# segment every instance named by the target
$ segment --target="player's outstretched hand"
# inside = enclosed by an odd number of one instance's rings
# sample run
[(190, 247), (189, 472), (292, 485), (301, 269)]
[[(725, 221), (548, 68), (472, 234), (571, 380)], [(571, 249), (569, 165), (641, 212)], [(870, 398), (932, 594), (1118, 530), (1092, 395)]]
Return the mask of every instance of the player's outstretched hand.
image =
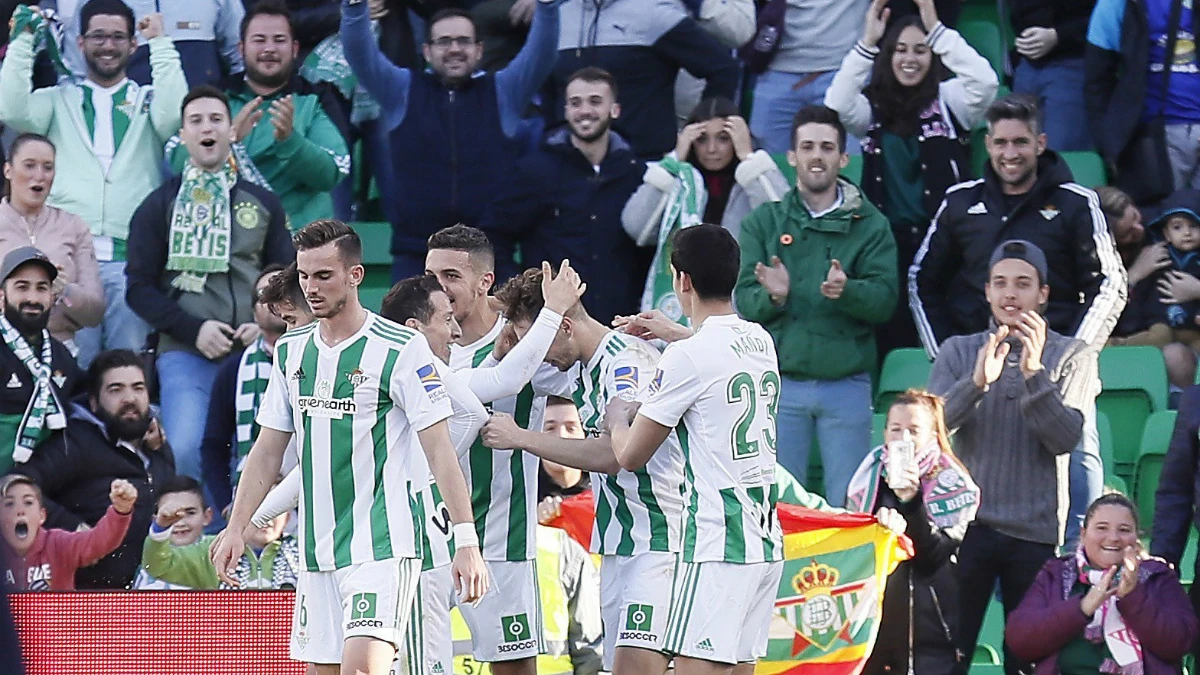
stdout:
[(235, 528), (226, 528), (217, 535), (210, 547), (210, 559), (220, 580), (236, 588), (240, 584), (234, 576), (237, 565), (245, 551), (245, 545), (241, 531), (235, 531)]
[(484, 446), (494, 449), (512, 449), (521, 447), (520, 435), (523, 431), (516, 423), (512, 416), (502, 412), (494, 412), (481, 431), (481, 438)]
[(452, 563), (452, 575), (456, 591), (461, 601), (476, 604), (488, 590), (490, 581), (487, 568), (477, 546), (457, 547)]
[(561, 264), (557, 275), (552, 277), (552, 268), (550, 263), (543, 261), (542, 266), (542, 290), (545, 306), (559, 315), (564, 314), (573, 307), (586, 290), (586, 284), (582, 283), (578, 274), (570, 265), (569, 260), (564, 260)]
[(614, 318), (612, 323), (613, 327), (624, 333), (646, 340), (660, 339), (669, 343), (685, 339), (692, 336), (693, 332), (690, 328), (672, 320), (658, 309), (628, 316), (618, 316)]

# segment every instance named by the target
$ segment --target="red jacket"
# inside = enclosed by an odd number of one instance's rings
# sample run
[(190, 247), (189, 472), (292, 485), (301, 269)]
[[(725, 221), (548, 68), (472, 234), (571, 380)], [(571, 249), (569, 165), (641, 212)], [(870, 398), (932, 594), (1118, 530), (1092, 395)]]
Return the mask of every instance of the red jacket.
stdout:
[[(1169, 675), (1181, 673), (1181, 658), (1188, 653), (1198, 633), (1198, 622), (1190, 601), (1174, 572), (1164, 563), (1152, 559), (1141, 562), (1137, 587), (1123, 599), (1118, 600), (1117, 606), (1127, 625), (1139, 639), (1143, 650), (1145, 675)], [(1054, 675), (1058, 673), (1057, 657), (1062, 648), (1083, 633), (1090, 621), (1080, 608), (1081, 594), (1076, 593), (1064, 598), (1064, 586), (1076, 578), (1074, 556), (1050, 559), (1040, 571), (1018, 607), (1008, 618), (1005, 636), (1008, 647), (1020, 658), (1035, 662), (1035, 675)]]
[(32, 546), (22, 559), (5, 544), (0, 543), (0, 567), (3, 571), (4, 583), (16, 590), (48, 590), (59, 591), (75, 589), (75, 573), (78, 568), (92, 565), (115, 550), (121, 543), (130, 525), (131, 514), (119, 514), (111, 505), (92, 530), (81, 532), (71, 532), (64, 530), (40, 528)]

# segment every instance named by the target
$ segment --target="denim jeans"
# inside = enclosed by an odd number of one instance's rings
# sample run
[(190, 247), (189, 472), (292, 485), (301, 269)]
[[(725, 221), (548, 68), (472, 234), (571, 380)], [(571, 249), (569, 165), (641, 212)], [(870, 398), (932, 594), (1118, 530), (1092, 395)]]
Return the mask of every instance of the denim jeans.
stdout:
[(126, 281), (124, 261), (99, 262), (100, 277), (105, 294), (106, 310), (100, 326), (78, 330), (73, 340), (78, 350), (77, 361), (84, 370), (101, 351), (112, 349), (128, 349), (139, 352), (143, 347), (151, 328), (129, 308), (125, 301)]
[(826, 500), (832, 505), (840, 507), (844, 504), (849, 483), (854, 473), (871, 448), (872, 416), (870, 376), (864, 373), (834, 381), (798, 380), (783, 377), (777, 417), (778, 462), (803, 484), (806, 480), (808, 463), (814, 428), (822, 459)]
[[(769, 70), (757, 77), (754, 89), (754, 101), (750, 122), (751, 132), (770, 154), (783, 154), (792, 148), (791, 129), (793, 118), (798, 110), (809, 105), (823, 105), (825, 93), (833, 79), (835, 71), (829, 71), (802, 85), (797, 87), (808, 75)], [(857, 139), (848, 138), (846, 151), (851, 154), (860, 154), (860, 149)]]
[[(1006, 618), (1017, 607), (1045, 562), (1055, 556), (1055, 547), (1050, 544), (1031, 542), (1008, 536), (976, 521), (968, 527), (958, 553), (957, 575), (960, 595), (959, 648), (966, 657), (961, 669), (965, 674), (973, 655), (982, 625), (998, 580), (1000, 587), (1002, 604)], [(1006, 674), (1032, 673), (1032, 668), (1012, 655), (1005, 643), (1004, 650), (1004, 666)]]
[(1181, 123), (1165, 125), (1165, 135), (1169, 159), (1174, 174), (1174, 189), (1200, 189), (1200, 140), (1200, 123)]
[(169, 351), (158, 355), (157, 362), (163, 424), (165, 433), (175, 456), (176, 473), (202, 480), (201, 447), (207, 419), (213, 383), (220, 363), (211, 361), (202, 356), (182, 351)]
[(1083, 151), (1093, 149), (1084, 100), (1084, 62), (1082, 58), (1051, 62), (1039, 67), (1022, 58), (1014, 71), (1013, 92), (1033, 95), (1038, 99), (1043, 113), (1044, 130), (1049, 148), (1058, 151)]
[(1073, 554), (1078, 544), (1082, 521), (1087, 509), (1093, 501), (1102, 495), (1104, 484), (1104, 468), (1101, 460), (1095, 409), (1090, 416), (1085, 416), (1082, 439), (1077, 447), (1071, 452), (1069, 474), (1069, 488), (1070, 504), (1066, 526), (1064, 551)]

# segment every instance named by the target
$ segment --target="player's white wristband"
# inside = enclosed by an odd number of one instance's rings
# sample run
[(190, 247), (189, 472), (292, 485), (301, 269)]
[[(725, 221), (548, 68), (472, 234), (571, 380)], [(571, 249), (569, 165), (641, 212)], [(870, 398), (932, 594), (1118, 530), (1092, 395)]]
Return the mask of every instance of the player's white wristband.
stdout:
[(468, 547), (480, 548), (478, 537), (474, 523), (458, 523), (453, 526), (452, 530), (454, 538), (456, 550)]

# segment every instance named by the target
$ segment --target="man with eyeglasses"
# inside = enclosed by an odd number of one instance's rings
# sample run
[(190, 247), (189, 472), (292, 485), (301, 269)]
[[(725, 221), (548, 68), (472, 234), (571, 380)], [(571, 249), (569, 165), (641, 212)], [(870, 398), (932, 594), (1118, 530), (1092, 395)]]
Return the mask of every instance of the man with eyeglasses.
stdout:
[[(388, 143), (384, 172), (390, 169), (392, 176), (378, 176), (385, 215), (392, 224), (393, 280), (423, 274), (427, 240), (434, 232), (459, 223), (477, 227), (498, 190), (501, 179), (514, 171), (516, 160), (530, 144), (525, 137), (532, 125), (521, 117), (554, 66), (559, 30), (558, 0), (539, 0), (525, 47), (507, 67), (493, 74), (476, 70), (484, 50), (469, 12), (456, 9), (439, 10), (430, 20), (423, 52), (431, 71), (420, 72), (395, 66), (383, 55), (372, 38), (367, 1), (343, 0), (341, 35), (346, 58), (360, 82), (381, 107), (376, 143)], [(506, 261), (497, 261), (498, 271), (511, 270)]]
[(141, 86), (127, 78), (126, 68), (136, 44), (134, 14), (121, 0), (91, 0), (81, 9), (78, 45), (88, 66), (86, 80), (32, 91), (31, 82), (37, 43), (49, 36), (45, 18), (35, 7), (19, 6), (13, 17), (18, 33), (11, 39), (0, 72), (0, 121), (18, 131), (46, 135), (57, 148), (57, 172), (47, 203), (84, 218), (91, 228), (108, 306), (101, 326), (78, 331), (76, 338), (79, 364), (85, 368), (102, 348), (141, 350), (150, 328), (129, 309), (125, 301), (125, 253), (130, 219), (138, 203), (162, 182), (160, 167), (164, 142), (181, 127), (180, 104), (187, 92), (187, 83), (173, 41), (164, 34), (161, 14), (146, 15), (136, 26), (150, 47), (153, 85)]

